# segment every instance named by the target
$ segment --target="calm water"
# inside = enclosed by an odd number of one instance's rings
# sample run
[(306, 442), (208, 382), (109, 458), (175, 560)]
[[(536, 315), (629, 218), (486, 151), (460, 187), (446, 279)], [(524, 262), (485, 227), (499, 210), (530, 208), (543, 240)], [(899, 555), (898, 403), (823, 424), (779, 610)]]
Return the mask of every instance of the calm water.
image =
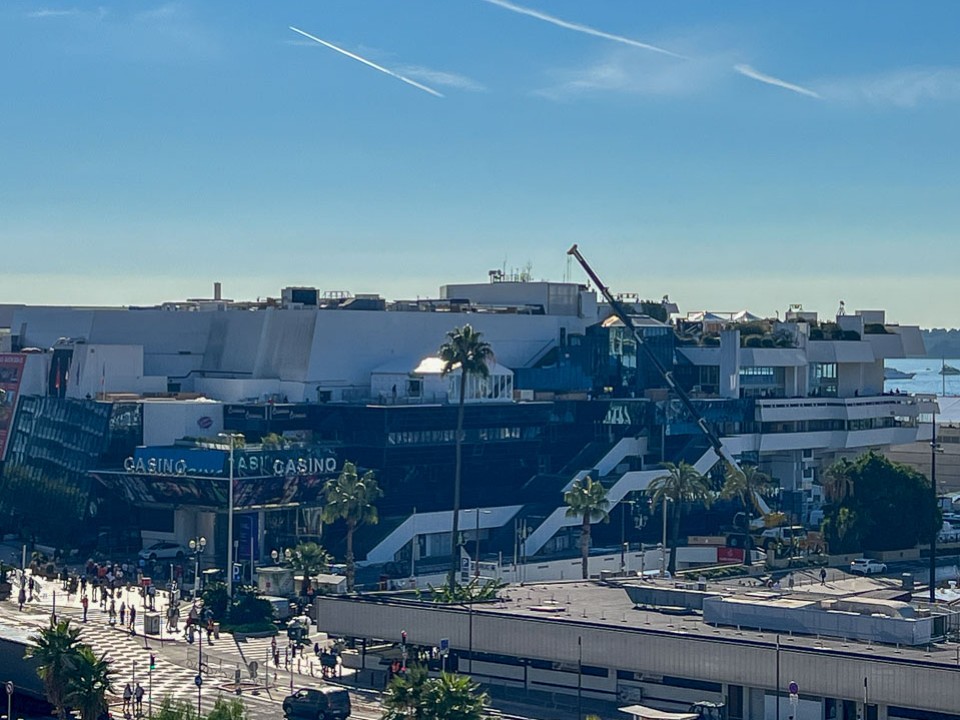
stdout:
[(885, 382), (885, 390), (889, 392), (898, 389), (903, 393), (929, 393), (947, 396), (960, 396), (960, 375), (940, 376), (941, 362), (954, 367), (960, 368), (960, 359), (947, 359), (943, 361), (939, 358), (924, 358), (922, 359), (908, 359), (886, 360), (886, 366), (905, 372), (916, 372), (914, 378), (907, 380), (889, 380)]

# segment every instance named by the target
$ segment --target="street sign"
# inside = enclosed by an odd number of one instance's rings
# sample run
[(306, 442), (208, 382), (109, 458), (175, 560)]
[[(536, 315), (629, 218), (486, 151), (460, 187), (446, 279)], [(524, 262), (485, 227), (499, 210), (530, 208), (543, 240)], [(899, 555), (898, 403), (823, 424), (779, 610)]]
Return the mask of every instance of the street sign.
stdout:
[(14, 692), (14, 683), (11, 681), (7, 681), (5, 684), (5, 688), (8, 695), (12, 695)]
[(202, 681), (202, 677), (199, 673), (197, 676), (196, 674), (194, 681), (196, 686), (198, 687), (202, 686), (203, 680)]
[(449, 653), (449, 638), (441, 638), (439, 648), (441, 654), (445, 656)]
[(788, 691), (791, 695), (795, 695), (799, 694), (799, 686), (795, 681), (791, 681), (788, 686)]
[(240, 563), (233, 563), (232, 568), (232, 581), (235, 583), (240, 583), (242, 579), (242, 573), (243, 565)]

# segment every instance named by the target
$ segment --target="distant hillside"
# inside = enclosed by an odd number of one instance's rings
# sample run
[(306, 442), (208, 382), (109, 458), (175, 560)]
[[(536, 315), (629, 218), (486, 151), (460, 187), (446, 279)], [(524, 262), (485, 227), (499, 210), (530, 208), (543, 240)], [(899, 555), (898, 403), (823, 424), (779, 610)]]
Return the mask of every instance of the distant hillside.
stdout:
[(935, 358), (948, 358), (955, 359), (960, 358), (960, 329), (950, 329), (934, 328), (922, 330), (923, 337), (928, 356)]

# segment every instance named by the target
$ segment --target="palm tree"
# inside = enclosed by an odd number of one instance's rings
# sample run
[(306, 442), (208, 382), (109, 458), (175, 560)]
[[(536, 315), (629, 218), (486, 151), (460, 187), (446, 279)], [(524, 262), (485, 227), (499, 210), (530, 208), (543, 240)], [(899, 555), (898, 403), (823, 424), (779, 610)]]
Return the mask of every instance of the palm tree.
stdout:
[(480, 685), (467, 676), (443, 672), (441, 676), (428, 683), (424, 697), (429, 711), (428, 716), (430, 720), (481, 720), (484, 716), (484, 711), (489, 699), (487, 694), (479, 691)]
[(405, 674), (395, 676), (390, 682), (383, 696), (382, 703), (384, 710), (381, 720), (422, 720), (425, 716), (425, 695), (427, 684), (430, 680), (427, 670), (421, 665), (410, 665)]
[(757, 497), (768, 497), (776, 493), (776, 486), (771, 478), (756, 467), (747, 465), (739, 468), (733, 465), (728, 465), (726, 470), (724, 483), (720, 496), (726, 499), (737, 498), (745, 509), (747, 518), (744, 560), (744, 565), (748, 566), (752, 564), (751, 554), (752, 546), (752, 538), (750, 532), (750, 509), (754, 508), (758, 513), (763, 514)]
[(330, 557), (323, 547), (315, 542), (299, 543), (290, 555), (290, 564), (294, 571), (303, 574), (302, 596), (306, 594), (312, 576), (326, 571), (329, 567)]
[(455, 440), (455, 466), (453, 512), (451, 539), (451, 558), (448, 582), (450, 588), (454, 585), (459, 564), (459, 520), (461, 485), (464, 406), (468, 376), (472, 374), (484, 378), (489, 376), (489, 366), (494, 360), (492, 348), (482, 338), (482, 333), (474, 330), (470, 324), (466, 324), (461, 328), (456, 328), (447, 333), (448, 340), (439, 348), (439, 357), (443, 362), (442, 375), (446, 375), (458, 368), (460, 369), (457, 426)]
[(821, 484), (826, 498), (829, 502), (840, 503), (854, 495), (854, 485), (852, 473), (855, 464), (845, 458), (841, 458), (827, 468), (821, 477)]
[(69, 691), (69, 682), (74, 670), (80, 645), (79, 637), (81, 629), (70, 627), (70, 619), (65, 619), (40, 630), (29, 638), (36, 644), (28, 649), (24, 657), (34, 659), (38, 662), (37, 673), (43, 682), (48, 701), (53, 705), (60, 720), (65, 720), (67, 714), (65, 706)]
[(346, 542), (347, 586), (348, 591), (352, 592), (354, 588), (355, 566), (353, 547), (354, 532), (358, 526), (378, 523), (378, 511), (374, 504), (383, 494), (377, 483), (374, 472), (369, 470), (360, 477), (355, 464), (349, 461), (344, 463), (343, 470), (336, 480), (328, 480), (324, 488), (326, 503), (321, 517), (326, 524), (341, 519), (345, 521), (347, 526)]
[(669, 462), (662, 465), (668, 473), (652, 480), (648, 488), (652, 495), (652, 501), (654, 505), (668, 501), (672, 503), (670, 511), (672, 526), (671, 538), (668, 544), (671, 550), (668, 570), (672, 576), (676, 571), (676, 549), (678, 545), (681, 515), (685, 504), (699, 501), (708, 506), (711, 499), (711, 489), (706, 478), (691, 465), (681, 461), (678, 466)]
[(481, 720), (484, 716), (484, 710), (489, 701), (488, 694), (479, 691), (479, 685), (467, 676), (443, 672), (439, 678), (431, 678), (422, 666), (414, 665), (409, 667), (406, 675), (397, 675), (391, 681), (382, 700), (384, 711), (380, 720)]
[(608, 512), (609, 502), (607, 498), (607, 489), (599, 482), (594, 482), (589, 475), (584, 478), (575, 480), (569, 490), (564, 493), (564, 501), (567, 506), (566, 517), (582, 517), (580, 544), (581, 545), (582, 573), (583, 580), (588, 578), (588, 563), (591, 529), (591, 523), (595, 521), (609, 522)]
[(97, 720), (108, 708), (106, 695), (112, 691), (112, 677), (115, 672), (111, 669), (105, 653), (98, 658), (90, 646), (81, 644), (73, 661), (73, 673), (69, 680), (66, 701), (79, 711), (81, 720)]

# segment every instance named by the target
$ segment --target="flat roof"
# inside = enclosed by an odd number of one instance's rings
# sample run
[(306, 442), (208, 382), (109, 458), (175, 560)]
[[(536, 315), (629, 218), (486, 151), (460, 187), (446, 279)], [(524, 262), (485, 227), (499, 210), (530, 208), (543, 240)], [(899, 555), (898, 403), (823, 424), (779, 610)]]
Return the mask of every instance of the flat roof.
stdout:
[[(501, 592), (504, 602), (474, 604), (473, 613), (498, 615), (632, 630), (700, 636), (704, 638), (749, 643), (772, 643), (779, 633), (781, 646), (823, 651), (824, 650), (920, 664), (949, 664), (955, 667), (960, 643), (944, 642), (915, 647), (886, 645), (837, 638), (774, 632), (708, 624), (703, 621), (702, 614), (696, 611), (682, 612), (677, 608), (636, 607), (622, 587), (628, 584), (661, 584), (665, 587), (674, 587), (674, 582), (632, 579), (622, 581), (564, 581), (507, 586)], [(762, 602), (758, 588), (719, 583), (708, 583), (707, 591), (731, 592), (731, 597), (749, 602), (749, 594), (756, 593), (754, 602)], [(811, 589), (801, 595), (784, 590), (779, 595), (782, 601), (804, 605), (813, 601)], [(833, 592), (822, 596), (835, 598), (841, 593)]]

